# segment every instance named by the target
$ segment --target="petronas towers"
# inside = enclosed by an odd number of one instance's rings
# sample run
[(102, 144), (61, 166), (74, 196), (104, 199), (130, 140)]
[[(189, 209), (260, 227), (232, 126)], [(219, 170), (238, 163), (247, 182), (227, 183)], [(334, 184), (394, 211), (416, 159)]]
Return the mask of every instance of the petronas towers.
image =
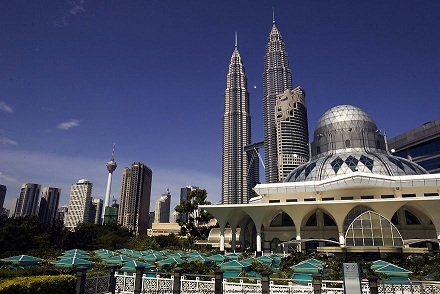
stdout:
[[(283, 180), (284, 176), (292, 169), (308, 161), (308, 138), (307, 115), (305, 104), (305, 91), (299, 87), (292, 89), (292, 75), (284, 42), (274, 22), (269, 36), (264, 59), (263, 86), (263, 114), (264, 142), (251, 145), (251, 121), (249, 95), (244, 67), (236, 42), (229, 66), (224, 97), (223, 136), (222, 177), (222, 204), (238, 204), (247, 203), (254, 194), (252, 188), (259, 182), (257, 150), (251, 146), (264, 146), (264, 155), (265, 179), (267, 183), (275, 183)], [(276, 104), (280, 114), (282, 104), (282, 115), (276, 115)]]

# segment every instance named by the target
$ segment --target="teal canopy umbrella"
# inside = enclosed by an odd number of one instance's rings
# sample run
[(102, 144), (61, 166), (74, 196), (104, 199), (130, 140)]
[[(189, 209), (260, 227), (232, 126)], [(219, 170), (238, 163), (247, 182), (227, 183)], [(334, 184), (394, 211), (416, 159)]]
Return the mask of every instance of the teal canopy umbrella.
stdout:
[(272, 258), (271, 258), (267, 256), (261, 256), (255, 259), (257, 260), (268, 266), (272, 266), (273, 262)]
[(30, 266), (39, 264), (42, 260), (42, 259), (35, 257), (27, 255), (16, 255), (18, 256), (7, 257), (9, 258), (0, 259), (1, 261), (13, 264), (13, 265), (24, 266)]
[(231, 254), (227, 254), (226, 257), (230, 260), (238, 260), (238, 259), (241, 255), (242, 254), (232, 253)]
[(246, 259), (240, 260), (240, 263), (246, 266), (248, 266), (255, 260), (256, 260), (255, 258), (251, 257), (252, 258), (248, 258)]
[(87, 252), (83, 250), (79, 249), (73, 249), (66, 251), (62, 254), (83, 254), (87, 255)]
[(248, 270), (248, 266), (244, 265), (240, 262), (235, 260), (231, 260), (233, 261), (226, 262), (219, 265), (222, 270), (227, 271), (237, 271), (239, 272)]
[(65, 259), (62, 259), (58, 261), (50, 263), (52, 264), (56, 267), (63, 268), (68, 268), (84, 266), (90, 268), (93, 263), (93, 262), (86, 260), (78, 258), (69, 258)]
[(156, 268), (153, 264), (136, 261), (132, 260), (134, 261), (129, 261), (125, 263), (123, 267), (118, 270), (118, 271), (123, 272), (127, 272), (132, 273), (136, 272), (136, 269), (134, 269), (138, 266), (143, 266), (145, 269), (145, 271), (150, 271), (155, 269)]
[(160, 260), (165, 259), (165, 257), (161, 255), (155, 254), (147, 254), (149, 255), (145, 255), (141, 257), (142, 260), (148, 262), (155, 262)]
[(296, 273), (295, 272), (292, 276), (292, 280), (293, 279), (295, 283), (300, 284), (304, 284), (306, 285), (312, 282), (313, 279), (312, 274)]
[(228, 260), (224, 255), (217, 254), (215, 255), (208, 257), (212, 260), (218, 265)]
[(385, 274), (391, 277), (392, 278), (398, 278), (396, 277), (403, 278), (408, 278), (409, 274), (413, 272), (410, 271), (390, 263), (389, 264), (379, 268), (374, 269), (375, 272)]
[(305, 260), (307, 261), (303, 261), (289, 268), (293, 269), (294, 273), (298, 273), (311, 274), (318, 273), (322, 271), (324, 266), (322, 265), (324, 264), (313, 262), (315, 261)]
[(59, 259), (63, 259), (74, 258), (87, 259), (90, 257), (86, 254), (80, 253), (75, 253), (69, 252), (71, 253), (65, 253), (57, 258)]
[(108, 258), (103, 260), (104, 263), (108, 264), (121, 265), (125, 263), (125, 262), (132, 261), (133, 259), (124, 255), (118, 255), (120, 256), (116, 256)]
[(186, 255), (178, 252), (176, 253), (169, 254), (165, 257), (169, 258), (173, 258), (186, 259), (187, 257)]
[(157, 267), (162, 267), (162, 266), (175, 263), (178, 264), (183, 263), (184, 261), (183, 259), (175, 258), (170, 258), (163, 260), (162, 260), (155, 263), (159, 266)]
[(114, 252), (110, 250), (104, 249), (94, 250), (95, 255), (101, 258), (107, 258), (114, 255)]
[(373, 261), (371, 266), (369, 267), (373, 270), (389, 265), (391, 263), (381, 260), (375, 260), (377, 261)]
[(187, 259), (188, 262), (194, 261), (198, 261), (202, 262), (206, 264), (212, 263), (213, 261), (207, 257), (206, 257), (199, 255), (198, 256), (194, 256), (190, 258)]

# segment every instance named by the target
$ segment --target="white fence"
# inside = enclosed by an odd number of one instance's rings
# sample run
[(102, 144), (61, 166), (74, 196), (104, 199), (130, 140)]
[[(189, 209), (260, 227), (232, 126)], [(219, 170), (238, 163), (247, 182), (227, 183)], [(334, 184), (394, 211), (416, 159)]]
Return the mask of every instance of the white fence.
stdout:
[[(378, 294), (440, 294), (440, 282), (413, 281), (408, 284), (398, 284), (378, 283)], [(196, 277), (182, 275), (180, 281), (180, 294), (215, 294), (215, 279), (211, 278), (206, 280)], [(155, 293), (160, 294), (175, 293), (179, 290), (174, 289), (174, 275), (168, 278), (159, 276), (155, 277), (150, 277), (142, 276), (142, 293)], [(229, 282), (224, 278), (222, 285), (224, 294), (262, 294), (263, 290), (261, 280), (257, 279), (252, 281), (240, 279), (238, 282)], [(294, 294), (298, 293), (309, 294), (314, 294), (313, 288), (311, 284), (303, 285), (294, 283), (292, 280), (273, 280), (269, 282), (269, 290), (270, 294)], [(104, 293), (108, 293), (109, 276), (95, 277), (87, 278), (85, 293), (89, 294)], [(124, 294), (132, 294), (135, 290), (135, 275), (126, 275), (116, 274), (115, 277), (116, 282), (115, 293)], [(343, 281), (329, 281), (323, 280), (321, 288), (321, 293), (326, 294), (344, 294)], [(362, 282), (362, 294), (370, 294), (368, 282)]]

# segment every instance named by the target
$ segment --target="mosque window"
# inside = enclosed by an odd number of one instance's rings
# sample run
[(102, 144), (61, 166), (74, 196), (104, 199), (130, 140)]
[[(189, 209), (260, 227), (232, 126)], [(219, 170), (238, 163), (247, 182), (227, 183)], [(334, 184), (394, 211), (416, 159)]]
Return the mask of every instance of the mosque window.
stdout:
[(286, 199), (286, 202), (297, 202), (297, 199)]
[(317, 226), (317, 220), (316, 213), (312, 214), (309, 218), (306, 223), (306, 226)]
[(394, 195), (381, 195), (381, 198), (384, 199), (394, 198)]
[(351, 143), (350, 140), (345, 140), (345, 146), (346, 148), (350, 148), (351, 147)]
[(374, 196), (372, 195), (368, 195), (364, 196), (361, 196), (361, 199), (374, 199)]
[(405, 216), (407, 225), (417, 225), (421, 224), (420, 220), (413, 214), (410, 212), (406, 210), (405, 211)]
[(372, 171), (374, 164), (374, 163), (373, 159), (370, 158), (364, 155), (361, 155), (360, 160), (360, 162), (364, 164), (370, 171)]
[(336, 224), (332, 217), (330, 217), (327, 213), (323, 213), (324, 222), (324, 226), (336, 226)]
[(398, 225), (399, 223), (397, 212), (396, 212), (391, 219), (391, 221), (394, 225)]
[(416, 197), (416, 194), (402, 194), (402, 196), (403, 198)]
[(439, 193), (424, 193), (424, 196), (427, 197), (435, 196), (439, 196)]
[(339, 157), (337, 157), (337, 158), (333, 160), (330, 164), (335, 173), (337, 173), (342, 165), (344, 161)]
[(334, 200), (334, 197), (324, 197), (323, 196), (322, 201), (330, 201)]
[(353, 200), (354, 199), (353, 196), (343, 196), (342, 195), (341, 200)]
[(392, 222), (383, 216), (370, 210), (362, 213), (353, 220), (348, 227), (345, 237), (347, 246), (403, 246), (403, 240), (400, 233)]
[(359, 161), (359, 160), (354, 157), (350, 155), (345, 161), (345, 162), (350, 168), (353, 172), (356, 171), (357, 171), (356, 167)]
[(287, 213), (283, 212), (282, 212), (273, 218), (273, 219), (270, 225), (270, 227), (279, 227), (290, 226), (294, 226), (294, 223), (290, 216)]
[(269, 203), (280, 203), (280, 200), (269, 200)]

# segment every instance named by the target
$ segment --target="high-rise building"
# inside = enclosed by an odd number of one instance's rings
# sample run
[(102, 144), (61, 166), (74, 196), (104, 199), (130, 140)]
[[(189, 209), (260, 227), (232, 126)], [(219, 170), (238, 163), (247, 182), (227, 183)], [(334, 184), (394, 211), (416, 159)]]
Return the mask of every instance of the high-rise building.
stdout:
[[(198, 188), (200, 187), (191, 186), (187, 186), (182, 188), (181, 187), (180, 198), (180, 204), (188, 200), (188, 196), (192, 191), (200, 189)], [(176, 218), (182, 222), (186, 223), (189, 221), (189, 217), (188, 213), (183, 213)]]
[(76, 183), (71, 186), (71, 189), (69, 202), (67, 216), (65, 223), (65, 227), (69, 229), (74, 229), (78, 224), (83, 223), (94, 222), (90, 220), (90, 211), (92, 203), (92, 199), (91, 195), (92, 191), (92, 183), (87, 180), (83, 179)]
[(51, 223), (55, 220), (57, 213), (59, 202), (61, 190), (60, 188), (50, 187), (45, 187), (42, 191), (42, 195), (39, 208), (38, 216), (40, 220), (47, 223)]
[(305, 92), (300, 86), (292, 90), (288, 89), (282, 94), (277, 95), (275, 110), (275, 114), (277, 141), (277, 149), (278, 163), (277, 167), (278, 173), (278, 181), (283, 181), (293, 169), (309, 161), (308, 128), (307, 112), (305, 104)]
[(152, 171), (149, 167), (142, 163), (138, 162), (134, 162), (130, 168), (124, 168), (123, 173), (121, 192), (121, 197), (118, 215), (118, 223), (123, 226), (128, 228), (133, 231), (136, 235), (142, 235), (147, 233), (151, 193)]
[(62, 221), (60, 222), (66, 223), (68, 211), (68, 206), (61, 206), (57, 209), (56, 220), (58, 221)]
[(228, 69), (224, 99), (223, 132), (222, 165), (222, 203), (227, 204), (236, 204), (247, 203), (250, 196), (251, 188), (248, 183), (249, 164), (244, 146), (251, 144), (251, 123), (249, 94), (247, 86), (247, 80), (241, 56), (237, 47), (237, 37), (236, 39), (235, 46)]
[(41, 188), (42, 185), (29, 183), (26, 183), (22, 185), (19, 198), (17, 200), (14, 213), (14, 217), (18, 217), (26, 215), (37, 215), (38, 210), (38, 206)]
[(416, 128), (389, 140), (388, 143), (390, 151), (395, 155), (401, 157), (406, 158), (420, 165), (431, 173), (440, 173), (440, 119), (428, 122)]
[(90, 213), (90, 222), (97, 224), (101, 224), (103, 220), (101, 220), (101, 216), (103, 215), (103, 200), (101, 199), (93, 199), (92, 197), (92, 203)]
[(4, 185), (0, 185), (0, 211), (3, 207), (4, 203), (7, 190), (7, 187)]
[(117, 204), (116, 200), (113, 196), (113, 203), (111, 207), (107, 207), (103, 208), (105, 209), (103, 224), (116, 223), (117, 223), (118, 219), (119, 204)]
[[(102, 210), (102, 222), (104, 221), (106, 210), (106, 208), (110, 206), (110, 197), (111, 189), (112, 177), (112, 173), (116, 170), (117, 166), (117, 165), (114, 159), (115, 143), (113, 146), (112, 156), (111, 159), (106, 165), (108, 172), (109, 172), (108, 177), (107, 185), (106, 194), (104, 205), (104, 207)], [(111, 211), (110, 209), (109, 212)]]
[(275, 110), (276, 98), (278, 94), (282, 94), (286, 89), (292, 89), (292, 74), (289, 65), (288, 56), (282, 38), (273, 20), (272, 30), (269, 35), (268, 42), (266, 46), (266, 53), (264, 57), (263, 88), (263, 115), (264, 135), (265, 169), (265, 179), (267, 183), (275, 183), (279, 181), (277, 167), (277, 142), (275, 120)]
[(156, 202), (155, 209), (154, 223), (169, 223), (170, 221), (170, 211), (171, 195), (169, 191), (169, 189), (167, 189), (167, 191), (163, 194), (161, 196)]

